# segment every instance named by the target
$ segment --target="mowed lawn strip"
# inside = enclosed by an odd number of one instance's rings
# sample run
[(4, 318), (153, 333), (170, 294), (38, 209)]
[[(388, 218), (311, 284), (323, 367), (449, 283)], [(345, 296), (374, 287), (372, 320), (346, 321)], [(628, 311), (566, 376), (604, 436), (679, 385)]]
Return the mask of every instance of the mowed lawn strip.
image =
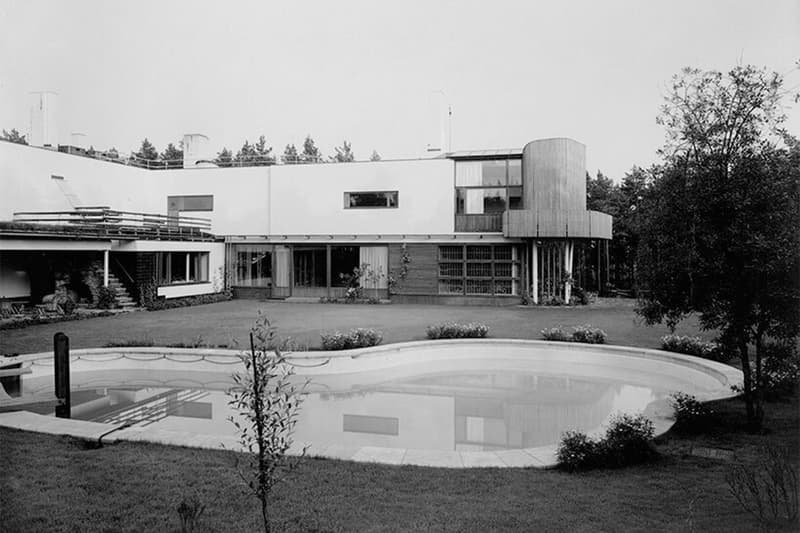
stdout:
[[(768, 443), (791, 447), (795, 462), (798, 458), (798, 401), (768, 403), (768, 435), (748, 435), (742, 431), (743, 405), (738, 399), (719, 402), (713, 407), (724, 414), (724, 425), (714, 436), (689, 438), (668, 434), (658, 441), (662, 456), (655, 464), (572, 475), (552, 470), (514, 469), (470, 469), (458, 470), (367, 464), (308, 458), (275, 492), (273, 524), (281, 531), (646, 531), (756, 531), (758, 523), (734, 502), (724, 478), (729, 464), (688, 455), (691, 446), (725, 446), (735, 449), (738, 457), (748, 462), (757, 457), (760, 446)], [(4, 531), (180, 531), (176, 507), (183, 495), (196, 491), (207, 508), (200, 519), (198, 531), (250, 532), (260, 530), (257, 501), (246, 493), (235, 469), (235, 453), (135, 443), (120, 443), (97, 449), (86, 449), (82, 442), (73, 439), (0, 428), (0, 518)], [(792, 525), (776, 530), (793, 531)]]
[[(320, 332), (343, 331), (359, 327), (379, 329), (384, 335), (383, 344), (424, 339), (427, 326), (447, 321), (466, 323), (482, 322), (488, 325), (490, 338), (541, 339), (540, 330), (560, 325), (569, 326), (588, 324), (601, 328), (608, 334), (607, 343), (658, 349), (660, 337), (669, 332), (665, 326), (648, 327), (634, 314), (634, 301), (621, 299), (602, 299), (596, 305), (577, 307), (487, 307), (483, 306), (326, 304), (239, 300), (159, 311), (126, 313), (117, 316), (30, 326), (26, 328), (0, 331), (0, 354), (31, 353), (52, 350), (52, 337), (61, 330), (69, 336), (71, 348), (102, 347), (105, 343), (132, 340), (151, 340), (157, 345), (194, 342), (199, 338), (210, 345), (233, 345), (233, 341), (244, 342), (259, 311), (265, 313), (277, 327), (280, 336), (290, 336), (313, 349), (320, 347)], [(679, 326), (677, 333), (693, 335), (698, 333), (697, 320), (687, 320)]]

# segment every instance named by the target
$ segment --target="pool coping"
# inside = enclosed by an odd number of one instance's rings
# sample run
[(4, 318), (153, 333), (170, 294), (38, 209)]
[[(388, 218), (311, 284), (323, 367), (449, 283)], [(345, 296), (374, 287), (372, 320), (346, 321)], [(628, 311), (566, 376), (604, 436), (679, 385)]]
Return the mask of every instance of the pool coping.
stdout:
[[(346, 446), (334, 444), (321, 444), (306, 448), (307, 443), (298, 442), (288, 451), (292, 455), (301, 455), (304, 449), (307, 456), (395, 465), (410, 465), (449, 468), (510, 467), (548, 468), (556, 465), (557, 445), (493, 451), (445, 451), (367, 446)], [(706, 401), (729, 398), (738, 395), (730, 388), (742, 381), (741, 371), (728, 365), (691, 356), (657, 350), (622, 346), (511, 339), (453, 339), (416, 341), (334, 352), (295, 352), (288, 354), (289, 361), (329, 360), (342, 358), (365, 359), (396, 353), (409, 349), (484, 344), (488, 346), (509, 345), (536, 346), (567, 350), (596, 351), (618, 355), (672, 362), (711, 374), (727, 387), (726, 391), (699, 399)], [(41, 415), (20, 410), (0, 413), (0, 425), (22, 430), (61, 435), (107, 443), (129, 441), (212, 449), (244, 451), (236, 436), (226, 437), (168, 430), (136, 428), (69, 419), (60, 419), (50, 415)], [(123, 354), (146, 356), (209, 357), (239, 358), (240, 350), (143, 347), (139, 348), (97, 348), (72, 350), (72, 359), (84, 356), (119, 356)], [(671, 409), (662, 404), (652, 406), (648, 417), (654, 422), (656, 436), (662, 434), (672, 426)], [(0, 367), (12, 363), (33, 363), (38, 360), (53, 358), (51, 351), (0, 359)]]

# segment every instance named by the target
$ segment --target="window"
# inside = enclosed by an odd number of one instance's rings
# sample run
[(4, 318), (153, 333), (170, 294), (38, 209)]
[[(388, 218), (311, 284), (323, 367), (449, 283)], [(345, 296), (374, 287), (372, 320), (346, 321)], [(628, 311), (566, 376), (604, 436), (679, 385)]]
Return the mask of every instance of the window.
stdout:
[(335, 287), (346, 287), (353, 274), (353, 270), (359, 266), (360, 250), (358, 246), (331, 246), (331, 285)]
[(209, 279), (209, 252), (161, 252), (157, 254), (157, 262), (158, 284), (162, 286), (174, 284), (207, 282)]
[(369, 192), (344, 192), (344, 209), (357, 208), (398, 208), (398, 191), (371, 191)]
[(521, 159), (501, 159), (501, 160), (461, 161), (456, 161), (456, 213), (462, 215), (484, 215), (499, 214), (508, 209), (522, 209), (522, 176)]
[(232, 244), (230, 250), (233, 267), (229, 270), (233, 273), (232, 286), (257, 286), (267, 287), (272, 285), (272, 257), (273, 245)]
[(520, 271), (517, 249), (514, 245), (475, 245), (439, 246), (439, 271), (438, 290), (439, 294), (458, 295), (518, 295)]

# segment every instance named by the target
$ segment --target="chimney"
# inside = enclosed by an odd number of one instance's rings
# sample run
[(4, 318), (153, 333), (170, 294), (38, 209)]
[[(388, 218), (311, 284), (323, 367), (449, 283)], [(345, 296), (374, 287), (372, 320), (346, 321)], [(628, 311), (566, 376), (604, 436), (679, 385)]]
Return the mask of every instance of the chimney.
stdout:
[(203, 168), (216, 166), (213, 162), (214, 157), (209, 151), (209, 138), (205, 135), (197, 133), (190, 133), (183, 136), (183, 169), (194, 168)]

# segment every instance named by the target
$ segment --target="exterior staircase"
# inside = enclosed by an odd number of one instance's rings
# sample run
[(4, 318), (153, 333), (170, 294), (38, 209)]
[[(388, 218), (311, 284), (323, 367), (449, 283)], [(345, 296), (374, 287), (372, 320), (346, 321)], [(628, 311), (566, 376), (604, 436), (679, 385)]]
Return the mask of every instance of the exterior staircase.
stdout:
[[(116, 295), (117, 303), (124, 309), (129, 310), (138, 306), (130, 295), (128, 291), (113, 272), (109, 272), (108, 277), (108, 285), (109, 289), (113, 290)], [(102, 280), (102, 271), (100, 274)]]

